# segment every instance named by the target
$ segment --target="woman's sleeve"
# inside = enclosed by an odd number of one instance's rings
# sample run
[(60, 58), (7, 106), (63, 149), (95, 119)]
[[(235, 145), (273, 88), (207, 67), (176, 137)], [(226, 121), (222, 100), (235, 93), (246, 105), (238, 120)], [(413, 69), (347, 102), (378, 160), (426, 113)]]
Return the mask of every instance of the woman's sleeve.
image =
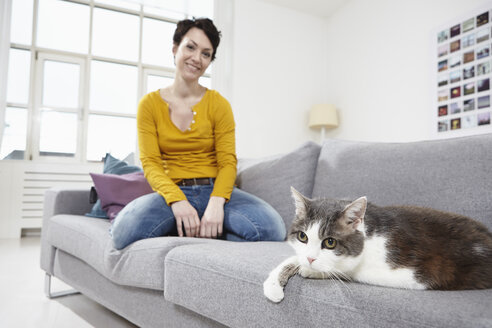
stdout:
[(235, 147), (235, 124), (231, 106), (226, 99), (219, 95), (215, 112), (215, 122), (214, 129), (216, 154), (217, 158), (218, 172), (211, 196), (219, 196), (229, 200), (234, 186), (237, 172), (237, 161)]
[(159, 146), (156, 122), (154, 115), (152, 102), (148, 97), (144, 97), (139, 103), (137, 115), (137, 122), (138, 140), (140, 156), (145, 176), (153, 190), (162, 195), (168, 205), (174, 202), (182, 200), (186, 200), (186, 196), (165, 172)]

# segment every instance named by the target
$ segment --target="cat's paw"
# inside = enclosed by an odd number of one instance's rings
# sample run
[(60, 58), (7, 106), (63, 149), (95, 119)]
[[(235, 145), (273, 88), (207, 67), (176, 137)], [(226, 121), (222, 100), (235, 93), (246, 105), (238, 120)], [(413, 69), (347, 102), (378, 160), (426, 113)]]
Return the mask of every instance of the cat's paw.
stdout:
[(263, 286), (264, 295), (270, 300), (273, 302), (277, 303), (283, 300), (284, 296), (283, 286), (282, 288), (280, 285), (276, 280), (269, 277), (264, 283)]

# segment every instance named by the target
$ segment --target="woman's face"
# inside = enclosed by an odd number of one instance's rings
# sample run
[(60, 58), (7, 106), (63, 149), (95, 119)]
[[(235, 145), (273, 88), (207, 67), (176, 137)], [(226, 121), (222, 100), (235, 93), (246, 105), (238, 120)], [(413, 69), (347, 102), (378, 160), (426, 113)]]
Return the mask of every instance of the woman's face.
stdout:
[(197, 80), (203, 74), (210, 64), (213, 52), (212, 44), (206, 35), (201, 29), (195, 28), (191, 28), (184, 36), (179, 45), (173, 45), (173, 51), (177, 72), (179, 74), (186, 80)]

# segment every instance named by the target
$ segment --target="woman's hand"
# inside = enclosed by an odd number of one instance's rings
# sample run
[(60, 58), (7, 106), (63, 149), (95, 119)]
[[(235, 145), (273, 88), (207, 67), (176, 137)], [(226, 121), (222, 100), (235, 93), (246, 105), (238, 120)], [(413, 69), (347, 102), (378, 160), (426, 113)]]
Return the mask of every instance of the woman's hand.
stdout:
[(184, 237), (182, 228), (184, 224), (185, 231), (185, 235), (189, 237), (198, 237), (200, 233), (200, 220), (197, 212), (193, 206), (186, 200), (181, 200), (183, 201), (178, 201), (171, 204), (171, 208), (175, 217), (177, 228), (178, 234), (180, 237)]
[(209, 201), (207, 207), (201, 220), (200, 231), (200, 237), (205, 238), (216, 238), (222, 235), (223, 230), (224, 210), (225, 199), (221, 197), (212, 196)]

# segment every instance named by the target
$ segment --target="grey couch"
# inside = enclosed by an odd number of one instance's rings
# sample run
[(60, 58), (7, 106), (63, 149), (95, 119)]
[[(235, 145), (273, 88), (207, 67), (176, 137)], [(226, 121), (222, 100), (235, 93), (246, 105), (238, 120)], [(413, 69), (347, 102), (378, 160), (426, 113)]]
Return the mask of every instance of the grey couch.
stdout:
[[(456, 291), (413, 291), (372, 286), (355, 283), (342, 284), (333, 280), (314, 280), (293, 276), (285, 290), (285, 299), (279, 304), (270, 303), (263, 295), (262, 284), (271, 269), (294, 252), (284, 242), (263, 242), (239, 243), (216, 240), (164, 237), (139, 241), (120, 251), (114, 249), (108, 233), (109, 221), (82, 216), (90, 209), (88, 190), (51, 190), (46, 193), (42, 238), (41, 266), (49, 276), (56, 276), (79, 291), (141, 327), (323, 327), (492, 327), (492, 290)], [(372, 202), (382, 205), (403, 204), (426, 206), (459, 213), (475, 218), (492, 229), (492, 134), (454, 139), (408, 143), (371, 143), (328, 140), (321, 147), (311, 142), (288, 154), (260, 161), (240, 161), (238, 185), (243, 189), (259, 196), (274, 206), (284, 218), (287, 228), (292, 221), (294, 207), (290, 194), (291, 185), (306, 195), (316, 197), (354, 198), (364, 195)]]

